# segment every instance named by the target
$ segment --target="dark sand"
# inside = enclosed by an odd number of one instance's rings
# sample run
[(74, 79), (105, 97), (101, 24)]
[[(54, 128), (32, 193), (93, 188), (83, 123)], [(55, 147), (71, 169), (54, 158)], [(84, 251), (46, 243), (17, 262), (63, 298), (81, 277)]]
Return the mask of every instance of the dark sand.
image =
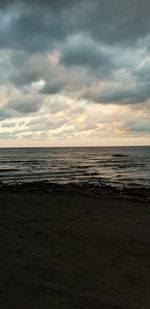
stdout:
[(148, 200), (143, 202), (114, 197), (88, 195), (62, 192), (47, 192), (35, 190), (31, 191), (25, 190), (18, 192), (12, 189), (0, 191), (0, 265), (0, 308), (21, 309), (37, 308), (86, 309), (131, 309), (150, 309), (150, 207)]

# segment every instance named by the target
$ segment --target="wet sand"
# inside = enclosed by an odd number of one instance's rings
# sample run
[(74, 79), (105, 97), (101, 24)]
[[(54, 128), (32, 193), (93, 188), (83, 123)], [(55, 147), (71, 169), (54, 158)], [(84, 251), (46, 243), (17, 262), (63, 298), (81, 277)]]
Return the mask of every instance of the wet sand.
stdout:
[(150, 205), (148, 199), (141, 201), (108, 194), (103, 195), (75, 193), (54, 190), (50, 192), (37, 188), (33, 190), (9, 189), (0, 190), (0, 266), (0, 308), (27, 309), (49, 308), (74, 309), (131, 309), (150, 309)]

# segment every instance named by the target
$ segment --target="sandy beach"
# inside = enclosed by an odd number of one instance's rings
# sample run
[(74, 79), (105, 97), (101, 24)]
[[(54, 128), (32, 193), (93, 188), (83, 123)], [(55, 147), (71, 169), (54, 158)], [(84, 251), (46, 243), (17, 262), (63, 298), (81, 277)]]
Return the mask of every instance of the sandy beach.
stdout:
[(105, 195), (85, 194), (81, 192), (77, 194), (58, 191), (47, 192), (43, 190), (33, 190), (12, 188), (0, 190), (0, 237), (1, 241), (0, 250), (0, 308), (27, 309), (49, 308), (74, 309), (101, 309), (150, 309), (150, 206), (148, 200), (142, 201), (114, 196)]

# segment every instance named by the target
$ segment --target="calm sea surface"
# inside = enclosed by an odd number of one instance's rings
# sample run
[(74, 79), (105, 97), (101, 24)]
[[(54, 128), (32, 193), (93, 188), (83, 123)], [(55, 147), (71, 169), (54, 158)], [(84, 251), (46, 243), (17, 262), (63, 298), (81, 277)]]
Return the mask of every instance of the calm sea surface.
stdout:
[(0, 148), (0, 181), (7, 183), (37, 181), (47, 180), (54, 183), (79, 183), (83, 182), (94, 183), (101, 183), (110, 184), (116, 186), (123, 186), (121, 185), (138, 187), (139, 186), (150, 187), (150, 147), (105, 147), (61, 148), (14, 148), (8, 149)]

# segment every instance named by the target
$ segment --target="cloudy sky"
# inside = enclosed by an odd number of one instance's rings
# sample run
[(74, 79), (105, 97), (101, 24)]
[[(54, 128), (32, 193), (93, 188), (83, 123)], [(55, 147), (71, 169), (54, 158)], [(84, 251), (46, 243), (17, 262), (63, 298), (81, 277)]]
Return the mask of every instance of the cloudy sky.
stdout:
[(10, 0), (0, 0), (0, 146), (50, 146), (105, 145), (139, 145), (150, 144), (150, 0), (144, 0), (32, 0), (14, 1)]

